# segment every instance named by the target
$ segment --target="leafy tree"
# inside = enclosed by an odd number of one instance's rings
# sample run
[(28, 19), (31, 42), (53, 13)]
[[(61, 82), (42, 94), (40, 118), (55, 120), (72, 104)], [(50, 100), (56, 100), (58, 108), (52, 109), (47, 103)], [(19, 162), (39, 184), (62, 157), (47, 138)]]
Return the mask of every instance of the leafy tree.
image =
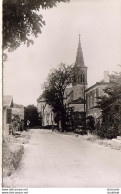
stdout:
[(96, 107), (101, 109), (102, 114), (100, 118), (101, 122), (98, 123), (97, 133), (98, 131), (98, 133), (101, 137), (112, 138), (116, 137), (118, 135), (121, 128), (121, 71), (120, 73), (116, 73), (111, 75), (110, 78), (110, 83), (104, 90), (105, 94), (104, 96), (99, 98), (100, 99), (98, 102)]
[(67, 66), (66, 68), (65, 64), (60, 64), (60, 65), (57, 69), (53, 69), (53, 70), (49, 76), (47, 81), (44, 85), (44, 89), (43, 96), (48, 104), (52, 107), (53, 112), (55, 113), (56, 120), (60, 120), (61, 121), (61, 125), (62, 131), (64, 131), (66, 127), (66, 110), (65, 99), (64, 94), (67, 87), (71, 82), (71, 72), (72, 70), (71, 66)]
[(25, 109), (25, 127), (27, 123), (27, 119), (28, 120), (30, 121), (30, 125), (28, 126), (33, 127), (39, 124), (38, 115), (37, 107), (33, 105), (28, 105)]
[(3, 49), (8, 49), (8, 51), (12, 51), (19, 47), (22, 42), (25, 43), (27, 43), (27, 46), (29, 46), (29, 44), (33, 44), (33, 42), (29, 37), (31, 34), (35, 36), (36, 37), (41, 33), (41, 29), (42, 27), (45, 23), (43, 20), (43, 19), (42, 15), (39, 15), (38, 10), (39, 12), (40, 8), (45, 9), (51, 8), (57, 5), (58, 3), (63, 2), (69, 2), (69, 0), (3, 0)]

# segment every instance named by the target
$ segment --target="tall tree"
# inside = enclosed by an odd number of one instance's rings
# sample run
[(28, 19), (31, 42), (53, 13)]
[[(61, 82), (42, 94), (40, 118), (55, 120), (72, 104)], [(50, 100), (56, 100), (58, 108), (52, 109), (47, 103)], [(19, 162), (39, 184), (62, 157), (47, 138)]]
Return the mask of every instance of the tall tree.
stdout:
[(111, 75), (110, 78), (110, 82), (108, 86), (104, 90), (105, 94), (104, 96), (99, 98), (100, 99), (98, 102), (96, 107), (101, 109), (102, 114), (101, 117), (101, 124), (98, 130), (99, 135), (103, 137), (112, 138), (116, 137), (118, 135), (121, 128), (121, 71), (120, 73), (116, 73)]
[(27, 105), (29, 106), (25, 107), (25, 127), (27, 123), (27, 120), (31, 121), (30, 122), (30, 127), (33, 127), (38, 125), (39, 124), (38, 115), (37, 107), (33, 105)]
[(63, 132), (66, 127), (66, 110), (65, 99), (64, 94), (67, 87), (71, 83), (72, 79), (71, 76), (72, 68), (71, 66), (67, 66), (67, 68), (65, 64), (60, 64), (60, 65), (56, 70), (55, 68), (49, 76), (47, 81), (44, 85), (44, 89), (43, 96), (48, 104), (52, 107), (52, 109), (56, 116), (56, 120), (58, 116), (58, 118), (61, 122), (61, 127)]
[(41, 30), (42, 26), (46, 23), (43, 21), (43, 17), (37, 12), (41, 9), (39, 8), (46, 9), (51, 8), (55, 6), (57, 6), (58, 3), (63, 2), (69, 2), (69, 0), (3, 0), (3, 49), (7, 49), (10, 51), (12, 51), (19, 47), (22, 42), (27, 43), (27, 45), (28, 47), (30, 43), (33, 44), (33, 42), (29, 37), (31, 34), (35, 36), (36, 38), (41, 32)]

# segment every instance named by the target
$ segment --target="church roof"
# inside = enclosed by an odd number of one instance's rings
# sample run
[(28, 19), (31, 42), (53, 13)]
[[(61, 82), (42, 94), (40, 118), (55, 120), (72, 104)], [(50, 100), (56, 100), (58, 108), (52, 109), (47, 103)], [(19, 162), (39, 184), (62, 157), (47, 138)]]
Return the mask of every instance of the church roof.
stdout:
[(42, 93), (37, 100), (37, 102), (41, 102), (39, 101), (44, 102), (45, 102), (44, 95)]
[(78, 46), (76, 59), (75, 66), (78, 66), (85, 67), (84, 62), (83, 55), (82, 51), (80, 37), (80, 33), (79, 35), (79, 41)]

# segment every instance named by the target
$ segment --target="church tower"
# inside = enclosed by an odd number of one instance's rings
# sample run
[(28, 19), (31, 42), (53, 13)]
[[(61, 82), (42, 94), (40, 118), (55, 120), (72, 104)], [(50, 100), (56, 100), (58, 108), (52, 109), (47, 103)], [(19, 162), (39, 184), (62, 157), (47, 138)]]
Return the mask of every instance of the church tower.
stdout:
[(74, 67), (74, 74), (73, 89), (73, 100), (76, 100), (80, 98), (84, 99), (84, 91), (87, 87), (87, 68), (84, 63), (83, 53), (82, 51), (80, 37), (80, 33), (79, 36), (79, 40), (77, 52), (76, 59)]

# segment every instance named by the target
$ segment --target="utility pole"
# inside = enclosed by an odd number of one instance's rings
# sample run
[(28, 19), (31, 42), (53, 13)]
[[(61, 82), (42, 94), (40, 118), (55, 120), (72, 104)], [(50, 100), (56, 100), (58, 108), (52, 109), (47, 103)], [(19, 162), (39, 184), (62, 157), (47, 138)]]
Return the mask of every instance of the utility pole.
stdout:
[(86, 130), (86, 98), (85, 85), (85, 75), (84, 78), (84, 122), (85, 132)]

